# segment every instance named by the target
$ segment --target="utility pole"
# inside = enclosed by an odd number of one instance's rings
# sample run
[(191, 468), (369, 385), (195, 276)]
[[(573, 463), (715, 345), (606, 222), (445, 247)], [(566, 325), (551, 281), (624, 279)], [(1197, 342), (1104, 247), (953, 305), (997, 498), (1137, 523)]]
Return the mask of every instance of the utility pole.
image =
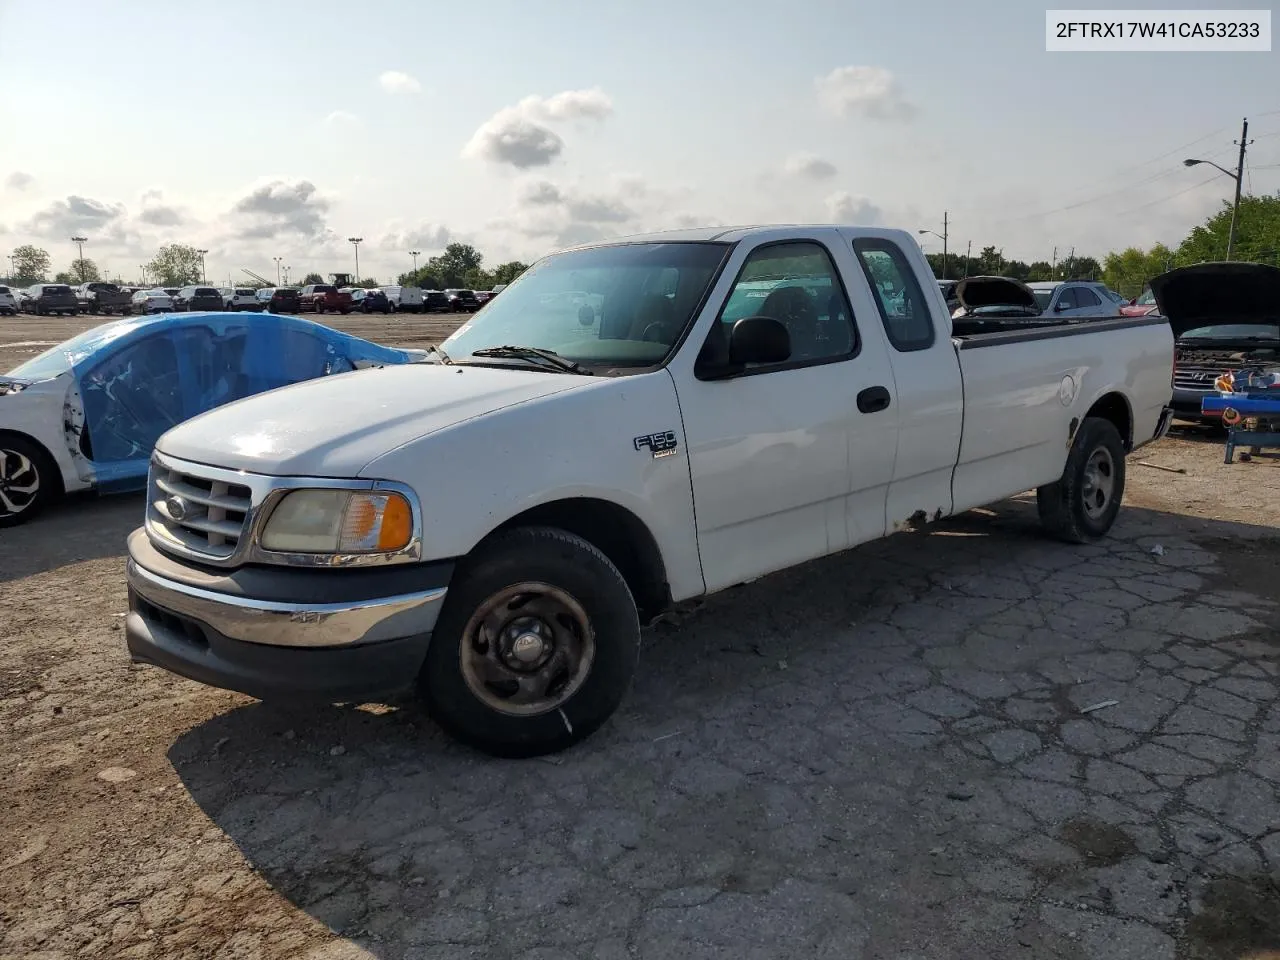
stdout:
[(78, 246), (78, 252), (77, 267), (81, 283), (85, 282), (84, 270), (83, 247), (83, 243), (87, 242), (87, 238), (80, 236), (74, 236), (70, 238)]
[(207, 284), (207, 273), (205, 267), (205, 256), (209, 251), (206, 249), (197, 249), (196, 252), (200, 256), (201, 272), (201, 282)]
[(1226, 259), (1231, 260), (1236, 232), (1241, 196), (1241, 190), (1247, 142), (1248, 121), (1246, 117), (1242, 121), (1242, 130), (1239, 142), (1239, 150), (1236, 174), (1234, 202), (1229, 231)]
[(1051, 274), (1049, 279), (1056, 279), (1056, 262), (1057, 250), (1056, 245), (1053, 248), (1051, 260)]
[(278, 256), (272, 258), (275, 262), (277, 266), (277, 284), (278, 286), (282, 285), (281, 280), (281, 264), (283, 258)]
[(417, 259), (421, 252), (414, 250), (409, 252), (413, 259), (413, 269), (415, 282), (417, 278), (418, 264)]
[(964, 278), (967, 279), (969, 271), (969, 265), (971, 257), (971, 252), (972, 242), (970, 239), (967, 244), (964, 274)]
[(355, 253), (355, 282), (359, 284), (358, 246), (363, 241), (363, 237), (349, 237), (348, 239), (353, 245)]
[(1247, 140), (1248, 123), (1247, 118), (1243, 118), (1241, 136), (1238, 142), (1239, 150), (1237, 166), (1234, 172), (1210, 160), (1188, 158), (1183, 161), (1184, 165), (1189, 167), (1200, 164), (1209, 164), (1233, 179), (1235, 183), (1235, 191), (1225, 259), (1230, 260), (1233, 252), (1241, 196), (1246, 148), (1250, 141)]

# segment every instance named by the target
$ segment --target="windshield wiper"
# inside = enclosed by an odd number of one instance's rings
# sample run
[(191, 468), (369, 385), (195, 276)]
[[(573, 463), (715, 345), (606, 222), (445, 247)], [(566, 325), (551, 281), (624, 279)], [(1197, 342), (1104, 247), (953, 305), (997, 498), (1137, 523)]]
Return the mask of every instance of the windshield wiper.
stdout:
[(474, 350), (470, 356), (520, 359), (542, 361), (564, 371), (584, 375), (592, 375), (591, 371), (583, 367), (577, 362), (561, 356), (553, 351), (530, 346), (502, 345)]

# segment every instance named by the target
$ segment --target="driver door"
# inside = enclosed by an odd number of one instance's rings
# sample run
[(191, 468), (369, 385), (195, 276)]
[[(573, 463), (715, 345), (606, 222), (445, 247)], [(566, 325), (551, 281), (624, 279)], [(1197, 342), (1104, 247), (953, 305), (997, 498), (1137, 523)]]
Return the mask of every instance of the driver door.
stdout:
[[(882, 338), (861, 338), (843, 279), (855, 269), (851, 253), (813, 238), (759, 245), (745, 255), (727, 292), (722, 291), (696, 363), (676, 377), (693, 487), (699, 550), (708, 593), (883, 535), (887, 491), (892, 478), (896, 445), (896, 403), (866, 412), (868, 391), (892, 394), (895, 387)], [(749, 367), (732, 377), (719, 376), (733, 324), (744, 316), (772, 315), (788, 328), (793, 351), (787, 362)]]

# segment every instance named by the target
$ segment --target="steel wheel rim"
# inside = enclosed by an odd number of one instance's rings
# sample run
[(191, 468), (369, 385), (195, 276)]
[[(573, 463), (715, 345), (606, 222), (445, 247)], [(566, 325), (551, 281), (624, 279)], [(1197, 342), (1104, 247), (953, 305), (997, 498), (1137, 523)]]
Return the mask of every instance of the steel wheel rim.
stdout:
[(1099, 447), (1092, 452), (1085, 466), (1082, 488), (1083, 505), (1086, 515), (1093, 519), (1097, 519), (1103, 515), (1111, 504), (1114, 495), (1116, 482), (1116, 471), (1115, 462), (1109, 450), (1104, 447)]
[(542, 582), (522, 582), (496, 592), (480, 605), (467, 623), (460, 642), (460, 659), (463, 678), (472, 694), (492, 710), (509, 716), (532, 717), (555, 711), (580, 690), (592, 668), (595, 654), (594, 632), (589, 617), (579, 602), (564, 590)]
[(0, 447), (0, 515), (15, 516), (26, 511), (35, 503), (40, 491), (40, 478), (38, 469), (32, 460), (18, 451)]

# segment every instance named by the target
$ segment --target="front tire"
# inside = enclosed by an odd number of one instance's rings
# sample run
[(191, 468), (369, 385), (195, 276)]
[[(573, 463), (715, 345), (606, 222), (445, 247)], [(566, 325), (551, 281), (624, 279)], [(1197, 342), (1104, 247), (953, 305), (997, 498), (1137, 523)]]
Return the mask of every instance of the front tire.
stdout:
[(1125, 483), (1125, 449), (1120, 433), (1110, 421), (1094, 416), (1085, 419), (1076, 433), (1061, 480), (1037, 489), (1038, 513), (1043, 526), (1052, 536), (1067, 542), (1079, 544), (1093, 542), (1105, 536), (1114, 524), (1122, 502)]
[(618, 569), (600, 550), (581, 538), (552, 527), (526, 527), (500, 534), (459, 565), (431, 640), (418, 685), (430, 715), (454, 738), (497, 757), (532, 757), (562, 750), (591, 735), (615, 712), (631, 683), (639, 653), (639, 621), (633, 597)]
[(53, 500), (57, 493), (56, 466), (52, 459), (42, 447), (21, 437), (13, 436), (0, 436), (0, 528), (15, 527), (33, 518)]

